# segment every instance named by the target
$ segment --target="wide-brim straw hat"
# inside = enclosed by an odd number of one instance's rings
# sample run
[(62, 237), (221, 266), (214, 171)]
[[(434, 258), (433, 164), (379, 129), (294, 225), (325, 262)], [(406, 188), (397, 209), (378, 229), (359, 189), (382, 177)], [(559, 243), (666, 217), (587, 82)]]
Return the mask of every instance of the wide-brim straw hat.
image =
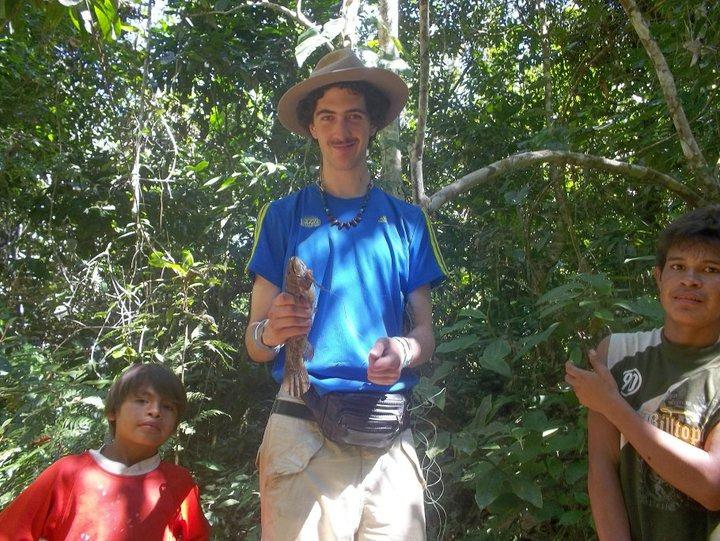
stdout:
[(408, 88), (404, 81), (396, 74), (386, 69), (366, 67), (350, 48), (346, 48), (331, 52), (321, 58), (310, 76), (305, 80), (291, 87), (281, 98), (278, 105), (278, 116), (281, 123), (288, 129), (296, 134), (309, 137), (310, 133), (307, 126), (300, 125), (297, 115), (298, 104), (311, 92), (317, 89), (330, 84), (349, 81), (364, 81), (373, 85), (387, 97), (390, 103), (388, 110), (383, 121), (376, 128), (381, 129), (388, 125), (397, 117), (407, 101), (408, 95)]

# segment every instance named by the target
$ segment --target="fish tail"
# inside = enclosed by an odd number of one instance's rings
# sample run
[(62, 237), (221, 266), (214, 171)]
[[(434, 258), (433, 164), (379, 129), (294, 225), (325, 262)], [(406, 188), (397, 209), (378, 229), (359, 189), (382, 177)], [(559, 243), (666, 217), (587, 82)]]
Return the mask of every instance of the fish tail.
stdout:
[(297, 370), (290, 375), (289, 388), (290, 395), (296, 398), (301, 398), (309, 388), (309, 382), (308, 375), (306, 370)]

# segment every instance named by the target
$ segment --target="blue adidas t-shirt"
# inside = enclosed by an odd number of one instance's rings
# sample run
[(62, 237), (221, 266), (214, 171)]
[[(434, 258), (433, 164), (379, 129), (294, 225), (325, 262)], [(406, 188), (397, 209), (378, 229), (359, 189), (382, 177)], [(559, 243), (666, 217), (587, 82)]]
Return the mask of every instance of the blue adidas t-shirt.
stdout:
[[(378, 338), (402, 334), (405, 302), (409, 293), (421, 286), (438, 284), (448, 275), (427, 216), (421, 209), (394, 197), (375, 187), (371, 190), (362, 221), (354, 228), (339, 230), (328, 223), (319, 187), (313, 185), (266, 205), (259, 215), (248, 270), (253, 278), (257, 273), (283, 290), (285, 264), (291, 256), (299, 256), (312, 271), (317, 284), (317, 304), (309, 340), (315, 352), (307, 364), (310, 380), (318, 392), (373, 390), (398, 393), (417, 384), (417, 376), (407, 368), (393, 387), (380, 386), (367, 381), (368, 352)], [(330, 211), (341, 221), (351, 220), (360, 208), (363, 197), (343, 199), (327, 194)], [(274, 362), (272, 373), (277, 382), (282, 382), (284, 353), (282, 349)]]

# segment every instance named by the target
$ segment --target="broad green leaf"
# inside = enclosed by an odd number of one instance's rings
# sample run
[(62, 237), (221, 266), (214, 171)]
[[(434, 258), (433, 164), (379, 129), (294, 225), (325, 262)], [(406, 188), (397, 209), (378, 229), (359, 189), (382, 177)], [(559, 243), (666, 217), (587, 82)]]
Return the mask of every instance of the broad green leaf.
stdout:
[(492, 405), (492, 395), (485, 395), (480, 404), (477, 408), (473, 421), (472, 425), (485, 425), (488, 420), (488, 415), (490, 412)]
[(648, 297), (642, 297), (634, 300), (618, 301), (614, 305), (625, 309), (638, 315), (651, 318), (652, 320), (661, 321), (665, 315), (661, 305), (657, 299)]
[(598, 291), (605, 294), (609, 294), (613, 286), (612, 281), (608, 277), (603, 274), (587, 274), (584, 273), (577, 275), (580, 280), (585, 282)]
[(475, 503), (480, 510), (484, 509), (495, 501), (501, 493), (501, 489), (498, 485), (492, 484), (477, 484), (475, 492)]
[(223, 181), (223, 182), (217, 190), (217, 192), (220, 192), (232, 186), (237, 182), (237, 178), (235, 177), (231, 177)]
[(93, 11), (101, 33), (102, 37), (107, 40), (113, 40), (115, 37), (113, 19), (115, 15), (115, 11), (112, 5), (104, 1), (106, 0), (93, 0), (92, 3)]
[(588, 465), (586, 460), (579, 460), (569, 463), (565, 470), (565, 478), (567, 482), (571, 485), (577, 481), (583, 478), (587, 475), (587, 469)]
[(442, 380), (449, 374), (453, 371), (456, 366), (456, 363), (449, 361), (443, 361), (432, 373), (431, 377), (429, 378), (432, 383), (435, 384), (439, 381)]
[(513, 493), (523, 500), (528, 502), (538, 508), (542, 508), (543, 504), (542, 493), (540, 487), (532, 480), (520, 476), (522, 472), (515, 477), (514, 477), (511, 483)]
[(537, 305), (553, 302), (564, 302), (578, 297), (582, 292), (581, 288), (579, 288), (577, 284), (569, 283), (555, 288), (542, 295), (536, 302)]
[(484, 467), (478, 472), (475, 481), (475, 502), (479, 509), (484, 509), (495, 501), (504, 491), (503, 481), (504, 475), (495, 466), (487, 462), (483, 462)]
[(606, 321), (614, 321), (615, 319), (614, 315), (610, 311), (606, 310), (598, 310), (593, 312), (594, 317)]
[(428, 402), (436, 406), (442, 410), (445, 404), (445, 388), (434, 385), (428, 378), (422, 377), (419, 383), (414, 387), (413, 391), (420, 403)]
[(489, 343), (486, 347), (483, 352), (483, 357), (492, 358), (497, 358), (502, 359), (506, 357), (510, 354), (511, 348), (507, 340), (503, 339), (496, 339)]
[(201, 172), (209, 166), (209, 162), (205, 160), (203, 160), (194, 165), (195, 166), (190, 166), (189, 169), (194, 172), (197, 173)]
[(463, 453), (470, 455), (477, 449), (477, 438), (471, 434), (464, 432), (459, 432), (459, 433), (452, 435), (452, 444), (454, 448)]
[(477, 343), (479, 339), (477, 335), (471, 334), (456, 339), (449, 342), (442, 342), (436, 349), (436, 353), (447, 353), (469, 348)]
[(428, 458), (433, 459), (443, 452), (449, 447), (450, 441), (450, 434), (447, 432), (439, 432), (435, 440), (430, 442), (426, 450), (426, 454)]
[(544, 331), (528, 337), (523, 340), (523, 345), (519, 352), (515, 355), (515, 359), (519, 359), (527, 352), (538, 344), (546, 341), (558, 326), (560, 322), (554, 322)]
[(508, 378), (512, 376), (511, 370), (509, 366), (503, 359), (495, 357), (487, 357), (483, 356), (478, 359), (479, 363), (482, 367), (497, 373)]

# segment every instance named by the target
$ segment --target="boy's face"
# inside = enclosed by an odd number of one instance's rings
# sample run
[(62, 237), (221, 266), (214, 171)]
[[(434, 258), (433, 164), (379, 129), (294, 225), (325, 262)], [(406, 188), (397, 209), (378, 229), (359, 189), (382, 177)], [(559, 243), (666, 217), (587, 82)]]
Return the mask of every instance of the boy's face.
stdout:
[(366, 107), (364, 96), (349, 89), (337, 87), (330, 87), (316, 103), (312, 122), (309, 126), (310, 133), (318, 142), (323, 160), (323, 167), (328, 171), (351, 171), (365, 166), (367, 149), (370, 137), (377, 131), (371, 125)]
[(694, 330), (716, 338), (720, 333), (720, 248), (706, 243), (699, 242), (681, 244), (670, 248), (663, 269), (655, 267), (654, 272), (660, 295), (660, 301), (666, 313), (665, 325), (667, 330), (689, 331)]
[(173, 402), (157, 394), (151, 386), (145, 386), (128, 395), (122, 403), (118, 411), (108, 413), (108, 419), (115, 422), (115, 431), (114, 442), (118, 448), (129, 454), (140, 454), (150, 456), (156, 453), (158, 447), (168, 439), (175, 429), (177, 420), (177, 408)]

